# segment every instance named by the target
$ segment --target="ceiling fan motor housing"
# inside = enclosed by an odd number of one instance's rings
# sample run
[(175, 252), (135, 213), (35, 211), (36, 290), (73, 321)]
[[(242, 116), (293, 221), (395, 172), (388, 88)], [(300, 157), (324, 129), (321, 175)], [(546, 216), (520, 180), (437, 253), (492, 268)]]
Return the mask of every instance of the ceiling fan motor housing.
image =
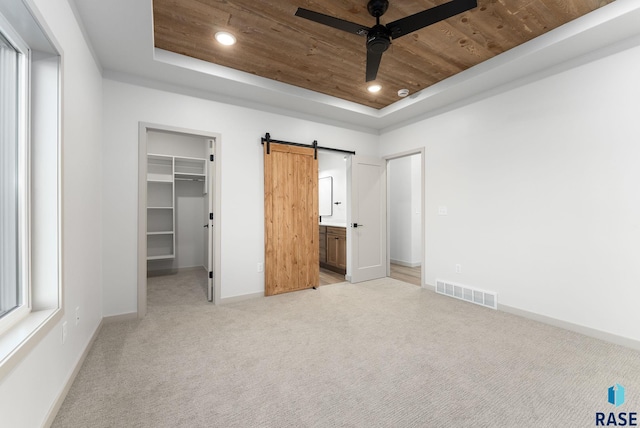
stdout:
[(376, 25), (368, 32), (367, 39), (367, 49), (373, 53), (380, 54), (386, 51), (391, 43), (391, 39), (389, 30), (385, 26), (381, 25)]

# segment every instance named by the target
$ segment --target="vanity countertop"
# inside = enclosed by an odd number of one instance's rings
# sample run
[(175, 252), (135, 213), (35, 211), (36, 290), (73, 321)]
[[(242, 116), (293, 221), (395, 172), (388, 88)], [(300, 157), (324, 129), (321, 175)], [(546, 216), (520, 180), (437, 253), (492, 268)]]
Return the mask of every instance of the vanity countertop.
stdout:
[(340, 227), (346, 228), (346, 223), (340, 222), (323, 221), (318, 225), (321, 226)]

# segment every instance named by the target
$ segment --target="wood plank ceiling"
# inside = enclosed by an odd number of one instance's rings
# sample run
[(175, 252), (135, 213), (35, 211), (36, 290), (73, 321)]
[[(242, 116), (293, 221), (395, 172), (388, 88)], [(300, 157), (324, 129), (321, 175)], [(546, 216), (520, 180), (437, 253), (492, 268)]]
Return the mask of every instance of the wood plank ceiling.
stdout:
[[(388, 51), (384, 53), (376, 82), (384, 88), (377, 94), (368, 93), (365, 81), (366, 48), (364, 38), (324, 26), (293, 15), (301, 7), (371, 27), (376, 23), (366, 10), (367, 0), (264, 0), (153, 0), (155, 47), (181, 54), (379, 109), (398, 101), (397, 91), (404, 88), (414, 93), (532, 39), (615, 0), (479, 0), (477, 8), (423, 29), (394, 41)], [(384, 24), (446, 2), (446, 0), (390, 0), (390, 7), (380, 21)], [(227, 30), (237, 37), (237, 44), (231, 47), (223, 46), (214, 41), (214, 33)]]

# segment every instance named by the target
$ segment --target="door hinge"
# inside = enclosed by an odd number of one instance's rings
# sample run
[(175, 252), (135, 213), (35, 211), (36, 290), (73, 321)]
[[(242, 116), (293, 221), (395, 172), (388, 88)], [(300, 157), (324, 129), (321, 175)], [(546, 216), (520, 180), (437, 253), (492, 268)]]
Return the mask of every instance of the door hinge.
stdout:
[(213, 278), (213, 271), (210, 271), (209, 274), (209, 278)]
[(213, 220), (214, 218), (214, 214), (212, 213), (210, 213), (210, 220)]
[(213, 162), (215, 158), (215, 155), (211, 154), (210, 155), (210, 161)]

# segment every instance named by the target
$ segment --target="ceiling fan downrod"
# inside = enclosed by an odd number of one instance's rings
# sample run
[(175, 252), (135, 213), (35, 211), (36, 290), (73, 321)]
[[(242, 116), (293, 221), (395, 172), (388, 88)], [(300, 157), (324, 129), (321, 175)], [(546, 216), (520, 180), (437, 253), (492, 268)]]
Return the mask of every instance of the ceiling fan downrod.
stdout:
[(376, 25), (370, 29), (367, 35), (367, 43), (366, 41), (367, 50), (376, 54), (381, 54), (387, 50), (391, 43), (391, 34), (387, 27), (380, 24), (380, 17), (387, 11), (389, 4), (388, 0), (371, 0), (368, 2), (367, 9), (371, 15), (376, 18)]

